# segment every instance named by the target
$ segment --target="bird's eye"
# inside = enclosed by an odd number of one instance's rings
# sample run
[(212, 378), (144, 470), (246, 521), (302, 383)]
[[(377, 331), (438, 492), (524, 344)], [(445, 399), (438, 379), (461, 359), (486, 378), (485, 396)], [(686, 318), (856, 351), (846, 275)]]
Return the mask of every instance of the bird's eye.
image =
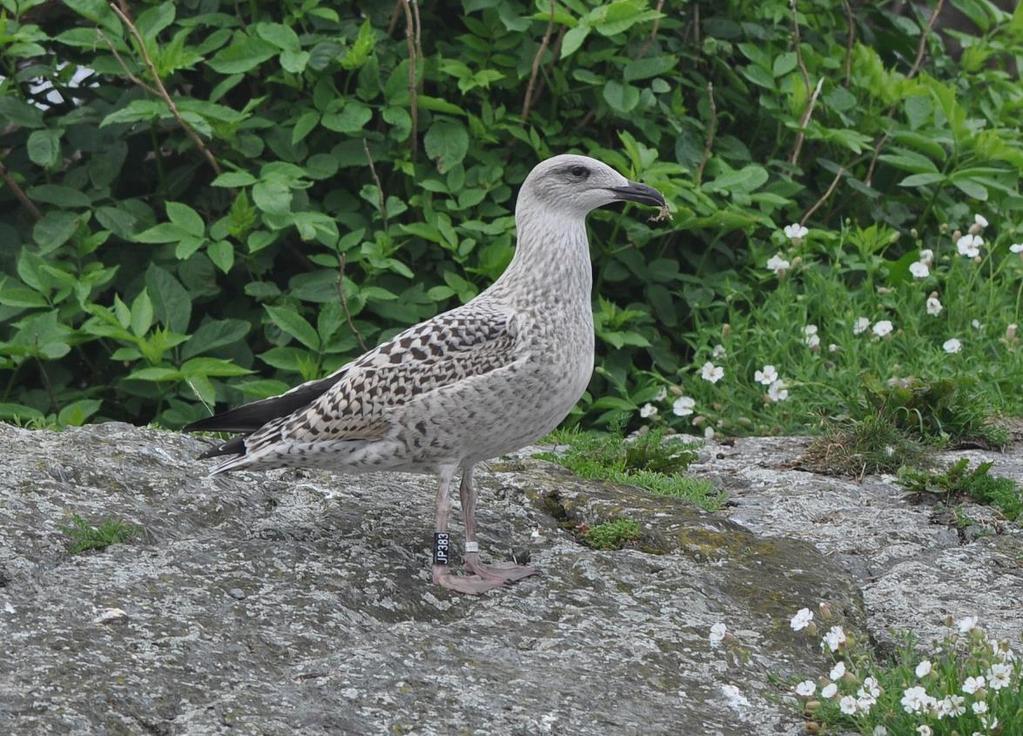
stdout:
[(575, 166), (570, 169), (570, 173), (575, 177), (582, 179), (587, 177), (589, 173), (588, 169), (582, 166)]

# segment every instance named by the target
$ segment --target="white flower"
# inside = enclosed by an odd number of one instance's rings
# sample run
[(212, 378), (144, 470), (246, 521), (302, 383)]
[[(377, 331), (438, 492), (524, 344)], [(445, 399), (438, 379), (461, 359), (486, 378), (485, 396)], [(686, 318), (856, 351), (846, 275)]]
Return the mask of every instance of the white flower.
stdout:
[(967, 677), (962, 687), (962, 691), (968, 694), (972, 694), (985, 686), (985, 680), (983, 676), (979, 676), (977, 677)]
[(880, 696), (881, 690), (876, 678), (868, 676), (864, 679), (863, 684), (860, 690), (860, 697), (864, 697), (868, 696), (875, 699)]
[(712, 358), (717, 359), (723, 358), (726, 354), (726, 350), (723, 345), (717, 343), (712, 350)]
[(850, 715), (854, 715), (857, 711), (858, 707), (857, 701), (853, 696), (848, 695), (841, 698), (839, 705), (842, 713)]
[(646, 403), (640, 410), (640, 416), (643, 418), (648, 418), (657, 414), (658, 413), (658, 409), (650, 403)]
[(901, 699), (901, 704), (907, 713), (915, 713), (923, 711), (930, 708), (935, 701), (932, 697), (927, 694), (925, 688), (918, 686), (904, 689), (903, 697)]
[(884, 337), (890, 334), (893, 329), (893, 325), (891, 321), (887, 320), (882, 320), (875, 323), (872, 330), (875, 335), (879, 337)]
[(762, 370), (755, 371), (755, 381), (763, 385), (769, 385), (779, 379), (776, 369), (773, 365), (765, 365)]
[(921, 249), (919, 255), (919, 261), (929, 266), (933, 263), (934, 255), (933, 250), (929, 249)]
[[(967, 616), (957, 621), (956, 625), (960, 634), (965, 634), (972, 630), (976, 627), (978, 620), (976, 616)], [(946, 348), (946, 352), (958, 352), (958, 349), (951, 351)]]
[(860, 317), (855, 320), (853, 327), (853, 331), (854, 335), (858, 335), (866, 331), (870, 326), (870, 320), (865, 317)]
[(926, 300), (926, 310), (928, 315), (935, 316), (939, 315), (943, 311), (943, 306), (937, 296), (933, 295)]
[(932, 736), (933, 732), (930, 726), (926, 725), (921, 725), (916, 728), (918, 736)]
[(696, 402), (693, 398), (685, 396), (681, 396), (674, 401), (672, 405), (672, 412), (677, 416), (687, 416), (694, 413)]
[(831, 353), (835, 353), (840, 351), (840, 346), (834, 343), (832, 343), (828, 345), (828, 351)]
[(784, 235), (793, 241), (798, 241), (805, 237), (809, 232), (807, 228), (797, 223), (793, 223), (783, 228)]
[(987, 682), (991, 689), (995, 690), (999, 690), (1009, 685), (1013, 669), (1012, 664), (996, 663), (989, 668), (987, 675)]
[(662, 401), (666, 398), (667, 394), (667, 389), (665, 386), (661, 386), (656, 394), (655, 393), (654, 400), (657, 401)]
[(786, 259), (782, 258), (780, 254), (776, 254), (767, 261), (766, 266), (768, 269), (774, 271), (777, 276), (782, 276), (791, 266), (790, 262)]
[(809, 324), (804, 327), (804, 335), (807, 336), (814, 335), (818, 333), (818, 327), (813, 324)]
[(918, 678), (922, 678), (926, 676), (931, 673), (932, 669), (932, 663), (928, 660), (923, 660), (917, 665), (915, 669), (915, 673)]
[(767, 395), (769, 400), (773, 402), (778, 402), (786, 400), (789, 396), (789, 392), (785, 385), (784, 381), (780, 380), (776, 380), (769, 386)]
[(872, 736), (888, 736), (888, 732), (886, 727), (882, 725), (877, 725), (879, 726), (875, 726), (872, 732)]
[(700, 375), (703, 379), (712, 383), (718, 382), (724, 375), (724, 371), (723, 367), (715, 366), (709, 361), (702, 366)]
[(1012, 253), (1017, 254), (1023, 253), (1023, 243), (1015, 243), (1011, 244), (1009, 248)]
[(792, 617), (790, 624), (792, 630), (799, 631), (807, 627), (811, 622), (813, 618), (813, 612), (807, 608), (802, 608)]
[(980, 252), (980, 247), (984, 242), (980, 236), (975, 234), (967, 234), (959, 238), (956, 245), (959, 253), (964, 256), (971, 258), (977, 257)]
[(807, 346), (815, 350), (819, 348), (820, 342), (820, 338), (818, 334), (818, 328), (815, 324), (805, 325), (803, 332), (804, 332), (804, 341)]
[(930, 272), (928, 264), (922, 261), (918, 261), (913, 263), (909, 266), (909, 270), (914, 278), (921, 279), (928, 277)]
[(832, 681), (836, 681), (842, 678), (846, 672), (845, 661), (839, 661), (834, 666), (829, 673), (829, 677)]
[(842, 644), (846, 642), (846, 636), (841, 626), (834, 626), (823, 636), (822, 649), (826, 644), (831, 652), (836, 652)]
[(988, 729), (993, 730), (998, 727), (999, 722), (997, 718), (998, 717), (986, 715), (981, 715), (980, 718), (981, 723), (984, 727)]
[(974, 219), (975, 224), (982, 229), (987, 227), (990, 223), (980, 214), (975, 214)]
[(955, 338), (951, 338), (943, 343), (942, 347), (945, 352), (951, 354), (958, 353), (962, 350), (962, 345), (961, 341)]
[(816, 691), (816, 684), (811, 680), (805, 680), (805, 681), (798, 683), (795, 687), (796, 694), (802, 697), (809, 697)]
[(828, 699), (832, 698), (836, 694), (838, 689), (837, 684), (832, 682), (826, 685), (821, 689), (820, 694), (822, 698)]
[(949, 695), (936, 703), (936, 714), (939, 719), (945, 717), (955, 717), (962, 715), (966, 712), (965, 701), (964, 696), (954, 695)]
[(711, 626), (709, 638), (711, 646), (717, 646), (725, 637), (728, 629), (724, 623), (719, 622)]
[(714, 427), (709, 426), (704, 429), (704, 438), (709, 440), (714, 438), (715, 434)]
[(976, 714), (982, 714), (988, 712), (988, 704), (984, 701), (976, 701), (971, 705), (972, 711)]

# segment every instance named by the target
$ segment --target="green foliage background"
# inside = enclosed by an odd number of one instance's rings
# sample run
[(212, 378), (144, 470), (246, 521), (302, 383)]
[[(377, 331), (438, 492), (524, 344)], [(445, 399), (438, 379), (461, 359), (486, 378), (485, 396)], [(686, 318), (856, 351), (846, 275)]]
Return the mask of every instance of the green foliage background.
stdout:
[[(125, 3), (126, 14), (99, 0), (1, 0), (0, 136), (4, 183), (0, 199), (0, 417), (78, 424), (92, 417), (179, 425), (206, 414), (205, 404), (260, 398), (333, 369), (399, 329), (471, 298), (501, 272), (514, 250), (512, 207), (517, 186), (537, 160), (566, 150), (589, 153), (662, 190), (676, 209), (672, 223), (649, 223), (647, 211), (600, 212), (591, 219), (599, 370), (576, 415), (588, 422), (616, 421), (686, 371), (727, 317), (755, 311), (777, 284), (762, 264), (784, 243), (778, 229), (819, 204), (808, 224), (840, 233), (820, 242), (845, 255), (832, 265), (849, 290), (878, 278), (897, 286), (921, 247), (949, 239), (948, 223), (967, 223), (980, 203), (1002, 226), (990, 252), (1007, 261), (1021, 199), (1016, 186), (1023, 163), (1018, 121), (1023, 96), (1013, 64), (1023, 49), (1023, 13), (1006, 14), (984, 0), (955, 1), (979, 30), (972, 35), (945, 30), (965, 48), (957, 61), (944, 52), (939, 34), (922, 34), (929, 18), (895, 4), (801, 0), (794, 16), (788, 1), (473, 0), (415, 5), (368, 2), (229, 3), (218, 0)], [(800, 314), (831, 310), (798, 288), (785, 302), (805, 302)], [(992, 370), (988, 382), (1000, 392), (1020, 375)], [(1020, 311), (1011, 295), (990, 307), (1012, 320)], [(779, 341), (762, 330), (750, 342), (769, 345)]]

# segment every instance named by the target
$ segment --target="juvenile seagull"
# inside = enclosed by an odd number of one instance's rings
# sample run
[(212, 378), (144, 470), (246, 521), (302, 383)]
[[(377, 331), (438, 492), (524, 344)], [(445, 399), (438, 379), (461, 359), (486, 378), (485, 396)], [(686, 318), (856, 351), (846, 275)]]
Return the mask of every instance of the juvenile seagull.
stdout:
[[(583, 395), (594, 366), (594, 333), (591, 306), (592, 277), (585, 220), (591, 210), (614, 202), (629, 200), (664, 208), (665, 200), (654, 188), (630, 181), (601, 161), (578, 155), (557, 155), (538, 164), (522, 184), (516, 206), (517, 249), (509, 266), (497, 281), (471, 301), (406, 330), (323, 379), (305, 383), (279, 396), (258, 401), (189, 425), (185, 431), (222, 431), (242, 434), (202, 456), (232, 455), (213, 469), (213, 474), (239, 469), (312, 466), (352, 472), (386, 470), (438, 474), (432, 581), (460, 593), (477, 594), (538, 572), (530, 566), (493, 567), (481, 564), (476, 534), (474, 464), (519, 449), (554, 429)], [(449, 571), (450, 487), (459, 469), (462, 473), (459, 491), (464, 522), (464, 576)]]

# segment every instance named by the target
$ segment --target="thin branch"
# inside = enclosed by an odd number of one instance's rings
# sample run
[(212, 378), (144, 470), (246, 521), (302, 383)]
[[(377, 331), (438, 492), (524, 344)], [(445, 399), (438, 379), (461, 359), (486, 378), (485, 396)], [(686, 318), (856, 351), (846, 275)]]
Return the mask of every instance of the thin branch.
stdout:
[[(915, 59), (906, 78), (911, 79), (918, 73), (921, 67), (926, 49), (926, 43), (944, 3), (944, 0), (938, 0), (928, 20), (919, 40)], [(867, 174), (864, 180), (867, 186), (871, 186), (874, 173), (881, 151), (891, 136), (886, 131), (880, 138), (874, 148)], [(892, 105), (886, 112), (883, 117), (889, 117), (895, 110), (897, 105)]]
[(847, 89), (851, 80), (851, 69), (853, 48), (855, 41), (855, 22), (852, 10), (848, 0), (842, 0), (846, 14), (848, 31), (844, 65), (844, 85)]
[(402, 0), (396, 0), (388, 26), (387, 33), (388, 37), (392, 35), (396, 27), (402, 5)]
[(343, 312), (347, 323), (350, 329), (355, 336), (362, 350), (364, 351), (368, 350), (366, 342), (358, 329), (354, 323), (349, 307), (345, 288), (344, 287), (344, 279), (346, 263), (346, 253), (339, 254), (337, 288)]
[(378, 201), (385, 231), (389, 229), (388, 217), (385, 204), (385, 197), (383, 187), (380, 179), (375, 168), (374, 162), (367, 141), (363, 138), (363, 145), (366, 156), (372, 177), (378, 189)]
[[(419, 0), (410, 0), (414, 18), (414, 36), (417, 59), (417, 63), (425, 59), (421, 42), (421, 23), (419, 5)], [(422, 92), (423, 77), (426, 75), (420, 75), (418, 78), (418, 90), (421, 95)]]
[(923, 61), (926, 50), (926, 43), (941, 10), (943, 6), (944, 0), (938, 0), (920, 37), (914, 62), (906, 78), (911, 79), (918, 73)]
[(413, 159), (416, 155), (418, 144), (418, 109), (417, 80), (418, 58), (416, 52), (416, 45), (413, 15), (409, 0), (400, 0), (404, 12), (406, 23), (406, 38), (409, 61), (408, 76), (408, 91), (410, 98), (410, 111), (412, 122), (410, 140), (410, 146)]
[(709, 113), (709, 119), (707, 124), (704, 149), (702, 157), (695, 176), (695, 180), (698, 186), (702, 181), (703, 173), (711, 155), (717, 124), (717, 119), (716, 106), (713, 91), (713, 83), (708, 81), (707, 86)]
[[(650, 48), (655, 42), (659, 31), (660, 17), (654, 19), (650, 35), (644, 42), (637, 54), (638, 57), (643, 57)], [(655, 10), (656, 13), (661, 14), (666, 0), (658, 0)]]
[(797, 0), (790, 0), (790, 5), (792, 13), (793, 33), (797, 63), (803, 79), (806, 93), (809, 94), (811, 90), (811, 86), (810, 77), (801, 52), (801, 39), (800, 30), (797, 13)]
[(144, 40), (140, 33), (128, 14), (127, 10), (115, 3), (110, 3), (109, 6), (125, 24), (138, 45), (140, 53), (156, 87), (157, 94), (162, 98), (181, 127), (208, 161), (211, 167), (218, 176), (222, 172), (217, 161), (195, 130), (183, 118), (176, 104), (164, 85), (155, 65), (150, 56)]
[(103, 31), (99, 29), (99, 33), (121, 67), (126, 76), (135, 84), (148, 92), (154, 96), (160, 96), (159, 91), (134, 74), (120, 55), (113, 44)]
[(801, 225), (805, 224), (808, 220), (826, 201), (834, 192), (846, 171), (844, 167), (840, 167), (835, 177), (830, 185), (818, 201), (805, 212), (800, 221)]
[(868, 170), (864, 180), (864, 183), (868, 186), (872, 186), (872, 180), (879, 157), (880, 153), (884, 146), (890, 138), (889, 133), (885, 132), (879, 139), (874, 148)]
[(25, 209), (29, 212), (34, 219), (39, 221), (44, 216), (37, 206), (29, 198), (14, 178), (2, 163), (0, 163), (0, 177)]
[(824, 82), (823, 76), (814, 89), (807, 106), (801, 118), (799, 129), (794, 147), (789, 159), (789, 163), (795, 166), (798, 161), (802, 146), (805, 140), (805, 132), (813, 113), (818, 98)]
[(551, 0), (550, 7), (550, 17), (546, 29), (539, 47), (532, 61), (531, 74), (527, 86), (523, 102), (522, 112), (520, 117), (523, 122), (527, 120), (533, 101), (534, 88), (536, 83), (543, 57), (549, 45), (554, 25), (556, 6), (555, 0)]

